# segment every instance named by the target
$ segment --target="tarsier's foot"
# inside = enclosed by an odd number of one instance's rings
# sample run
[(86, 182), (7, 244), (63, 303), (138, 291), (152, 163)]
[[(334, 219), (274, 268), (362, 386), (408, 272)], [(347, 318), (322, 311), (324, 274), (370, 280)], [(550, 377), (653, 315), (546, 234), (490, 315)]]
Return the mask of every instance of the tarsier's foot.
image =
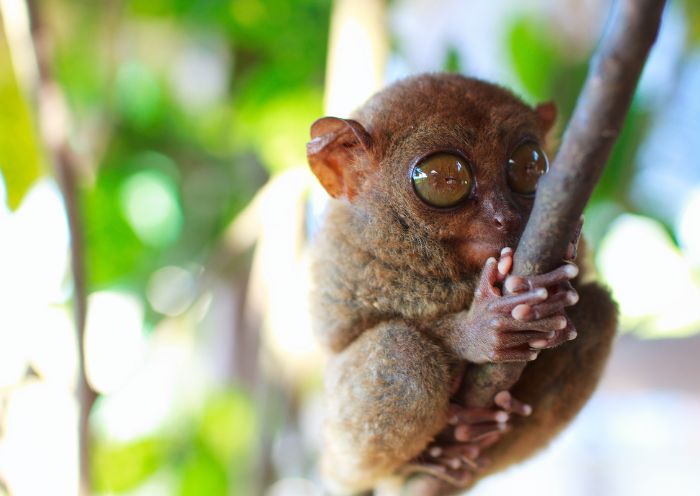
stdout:
[(446, 481), (456, 487), (463, 488), (470, 485), (476, 473), (489, 465), (489, 460), (482, 456), (483, 451), (497, 442), (510, 428), (508, 421), (511, 415), (529, 416), (533, 410), (530, 406), (517, 400), (507, 391), (502, 391), (494, 397), (495, 408), (470, 408), (451, 403), (448, 425), (424, 451), (411, 463), (402, 469), (404, 474), (419, 473), (426, 473)]

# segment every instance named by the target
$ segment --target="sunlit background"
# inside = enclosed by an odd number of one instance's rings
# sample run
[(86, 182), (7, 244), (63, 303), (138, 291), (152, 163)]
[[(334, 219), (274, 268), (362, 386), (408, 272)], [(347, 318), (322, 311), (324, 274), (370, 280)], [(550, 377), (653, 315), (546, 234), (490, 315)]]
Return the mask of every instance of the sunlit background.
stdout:
[[(306, 308), (307, 248), (326, 201), (305, 168), (305, 146), (311, 121), (327, 112), (344, 117), (379, 86), (422, 71), (449, 70), (500, 82), (532, 103), (553, 99), (567, 122), (611, 5), (605, 0), (549, 0), (470, 2), (459, 0), (129, 0), (0, 0), (0, 482), (0, 496), (76, 495), (80, 487), (79, 438), (88, 436), (91, 491), (98, 495), (230, 495), (309, 496), (322, 494), (316, 466), (323, 404), (319, 395), (323, 359), (311, 336)], [(621, 335), (602, 386), (571, 428), (538, 458), (483, 482), (471, 495), (515, 494), (544, 496), (697, 495), (700, 487), (700, 126), (700, 1), (674, 0), (668, 4), (661, 31), (618, 144), (586, 214), (585, 234), (596, 249), (595, 262), (601, 279), (610, 286), (621, 309)], [(83, 335), (84, 367), (77, 345)], [(88, 427), (79, 419), (89, 409)]]

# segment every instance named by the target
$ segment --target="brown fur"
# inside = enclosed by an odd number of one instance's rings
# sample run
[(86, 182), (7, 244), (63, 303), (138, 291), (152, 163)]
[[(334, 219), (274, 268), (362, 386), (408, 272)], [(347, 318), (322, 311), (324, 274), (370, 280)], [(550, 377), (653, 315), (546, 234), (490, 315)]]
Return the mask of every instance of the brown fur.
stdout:
[[(463, 240), (484, 240), (497, 248), (516, 245), (532, 206), (532, 200), (509, 192), (503, 169), (511, 151), (525, 136), (543, 142), (552, 120), (552, 108), (532, 109), (503, 88), (452, 74), (423, 75), (404, 80), (375, 95), (348, 121), (328, 117), (313, 125), (308, 161), (333, 197), (315, 247), (313, 309), (315, 332), (332, 354), (326, 381), (327, 414), (323, 474), (338, 491), (366, 490), (419, 454), (433, 437), (445, 427), (451, 384), (460, 359), (439, 325), (440, 318), (469, 308), (478, 275), (487, 254), (456, 249)], [(579, 286), (581, 300), (570, 312), (580, 337), (554, 350), (545, 351), (527, 368), (512, 394), (535, 407), (532, 416), (516, 422), (514, 430), (489, 452), (494, 462), (489, 473), (525, 458), (544, 445), (571, 420), (590, 395), (600, 375), (615, 329), (615, 308), (606, 292), (594, 284)], [(432, 152), (445, 149), (456, 150), (469, 160), (476, 182), (472, 195), (463, 205), (447, 211), (431, 208), (415, 197), (409, 173), (416, 160)], [(492, 218), (499, 214), (506, 227), (495, 229)]]

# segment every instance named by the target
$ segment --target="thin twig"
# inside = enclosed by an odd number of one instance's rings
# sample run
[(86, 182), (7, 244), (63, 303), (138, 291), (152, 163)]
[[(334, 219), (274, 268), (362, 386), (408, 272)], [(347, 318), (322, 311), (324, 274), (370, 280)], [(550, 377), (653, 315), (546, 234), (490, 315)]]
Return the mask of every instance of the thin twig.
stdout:
[(67, 128), (69, 124), (68, 111), (61, 89), (53, 77), (50, 47), (46, 27), (41, 16), (42, 13), (36, 0), (27, 0), (31, 23), (31, 34), (37, 59), (39, 83), (37, 100), (43, 139), (54, 167), (64, 200), (70, 235), (71, 265), (73, 284), (73, 307), (79, 359), (78, 396), (80, 406), (79, 419), (79, 459), (80, 495), (85, 496), (91, 493), (90, 474), (90, 448), (89, 415), (97, 396), (87, 380), (85, 363), (84, 340), (87, 306), (84, 247), (82, 222), (78, 200), (76, 175), (80, 172), (78, 162), (69, 145)]

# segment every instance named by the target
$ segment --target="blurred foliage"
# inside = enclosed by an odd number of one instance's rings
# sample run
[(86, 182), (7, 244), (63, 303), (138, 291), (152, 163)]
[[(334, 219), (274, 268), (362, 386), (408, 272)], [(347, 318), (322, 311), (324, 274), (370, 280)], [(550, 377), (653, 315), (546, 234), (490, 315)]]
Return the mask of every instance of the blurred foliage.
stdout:
[(2, 22), (0, 22), (0, 100), (2, 107), (0, 114), (0, 170), (4, 176), (7, 192), (8, 205), (12, 210), (18, 207), (24, 195), (33, 183), (41, 175), (41, 159), (33, 120), (28, 106), (17, 81), (13, 65), (11, 61), (9, 48)]
[(571, 114), (587, 72), (588, 62), (585, 58), (578, 60), (571, 57), (553, 31), (539, 18), (524, 17), (517, 20), (512, 27), (508, 35), (508, 45), (510, 49), (512, 66), (526, 91), (537, 101), (547, 101), (552, 100), (557, 102), (560, 122), (566, 122)]
[(126, 444), (96, 443), (92, 456), (94, 489), (99, 492), (125, 492), (136, 487), (162, 466), (166, 453), (162, 441), (157, 439), (142, 439)]
[[(205, 261), (225, 225), (247, 204), (268, 174), (305, 163), (304, 148), (297, 145), (306, 141), (308, 123), (321, 113), (323, 76), (330, 4), (319, 0), (281, 1), (236, 0), (231, 2), (174, 0), (109, 2), (103, 7), (53, 0), (50, 11), (59, 38), (56, 49), (59, 80), (77, 117), (105, 134), (97, 138), (105, 146), (95, 170), (95, 184), (83, 189), (87, 231), (89, 280), (91, 290), (120, 284), (143, 294), (149, 275), (160, 266)], [(208, 89), (206, 78), (219, 78), (221, 86), (203, 103), (178, 93), (178, 84), (189, 84), (195, 93), (199, 84)], [(188, 66), (187, 55), (207, 57), (224, 69), (224, 74), (193, 73), (199, 66)], [(121, 43), (125, 48), (117, 53), (115, 47)], [(179, 73), (172, 67), (185, 66)]]
[(684, 11), (687, 19), (688, 27), (688, 37), (690, 42), (696, 45), (700, 42), (700, 3), (695, 0), (684, 0), (683, 3)]
[(180, 424), (176, 432), (164, 432), (158, 435), (122, 443), (99, 438), (95, 440), (92, 465), (95, 491), (117, 493), (130, 491), (142, 484), (159, 470), (174, 474), (177, 493), (182, 496), (238, 494), (244, 494), (250, 485), (251, 472), (250, 467), (254, 447), (253, 443), (256, 426), (252, 404), (247, 394), (237, 389), (213, 392), (199, 413), (186, 420), (184, 427)]
[(449, 47), (446, 52), (445, 58), (443, 64), (443, 70), (450, 72), (461, 72), (462, 65), (459, 53), (455, 47)]

